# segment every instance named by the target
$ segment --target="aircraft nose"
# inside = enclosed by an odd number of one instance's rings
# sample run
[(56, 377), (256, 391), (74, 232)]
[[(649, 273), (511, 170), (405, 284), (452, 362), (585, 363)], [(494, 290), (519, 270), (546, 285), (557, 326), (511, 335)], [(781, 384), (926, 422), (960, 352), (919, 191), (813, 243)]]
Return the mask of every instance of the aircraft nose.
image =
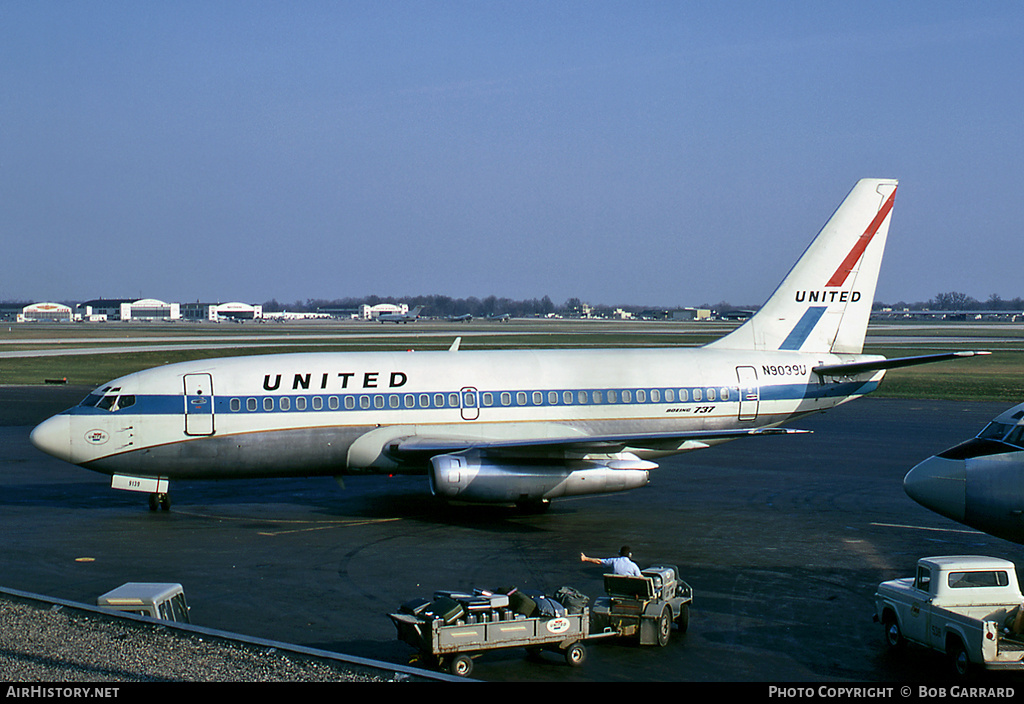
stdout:
[(908, 472), (904, 479), (904, 489), (908, 496), (925, 507), (961, 523), (965, 520), (966, 508), (966, 463), (962, 460), (956, 460), (933, 456), (917, 465)]
[(66, 415), (56, 415), (42, 422), (31, 431), (30, 440), (37, 448), (48, 454), (66, 461), (70, 461), (71, 439), (70, 417)]

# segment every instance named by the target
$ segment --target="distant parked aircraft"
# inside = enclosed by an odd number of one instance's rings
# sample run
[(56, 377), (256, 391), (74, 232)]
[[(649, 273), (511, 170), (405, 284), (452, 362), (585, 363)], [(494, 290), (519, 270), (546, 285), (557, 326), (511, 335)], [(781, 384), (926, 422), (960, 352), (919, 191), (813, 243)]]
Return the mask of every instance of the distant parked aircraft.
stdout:
[(418, 306), (407, 313), (388, 313), (380, 314), (377, 318), (378, 321), (382, 323), (388, 322), (403, 323), (415, 322), (418, 318), (423, 306)]

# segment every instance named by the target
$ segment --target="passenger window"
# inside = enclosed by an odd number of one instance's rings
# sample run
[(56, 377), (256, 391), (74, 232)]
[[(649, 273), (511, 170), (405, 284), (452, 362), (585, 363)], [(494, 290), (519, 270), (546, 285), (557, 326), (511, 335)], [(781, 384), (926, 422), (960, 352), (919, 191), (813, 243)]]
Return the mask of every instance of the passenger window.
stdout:
[(637, 390), (636, 394), (636, 398), (638, 403), (645, 403), (647, 399), (646, 392), (645, 390)]
[(350, 410), (354, 409), (356, 404), (354, 396), (349, 395), (345, 397), (345, 400), (344, 404), (346, 409)]
[(554, 405), (558, 403), (558, 393), (554, 391), (550, 391), (548, 394), (548, 401), (549, 405)]
[(725, 401), (729, 400), (729, 396), (730, 396), (728, 388), (720, 388), (720, 400)]
[(563, 402), (566, 404), (572, 404), (573, 400), (573, 394), (569, 391), (564, 391), (563, 394)]
[(592, 392), (593, 400), (594, 404), (603, 404), (603, 395), (601, 391), (596, 390)]
[(706, 396), (708, 401), (712, 401), (716, 400), (716, 392), (714, 388), (710, 388), (708, 389), (707, 390), (707, 396)]
[(246, 402), (246, 407), (248, 412), (253, 412), (257, 411), (258, 406), (258, 402), (256, 398), (248, 398)]
[(313, 410), (318, 411), (322, 410), (323, 406), (323, 399), (319, 396), (315, 396), (312, 400), (312, 406)]
[(374, 406), (376, 409), (380, 409), (384, 408), (385, 400), (383, 395), (374, 395)]
[(527, 404), (527, 393), (520, 391), (522, 392), (517, 392), (516, 397), (516, 401), (517, 405), (522, 406)]
[(588, 404), (588, 393), (585, 391), (579, 391), (577, 395), (578, 402), (581, 404)]
[(337, 396), (330, 396), (328, 403), (330, 410), (339, 410), (339, 400)]
[(415, 408), (415, 397), (411, 394), (407, 394), (404, 398), (405, 408)]
[(623, 403), (632, 403), (632, 393), (628, 390), (624, 390), (622, 393), (622, 399)]
[(617, 403), (617, 392), (613, 390), (609, 390), (607, 393), (607, 398), (609, 403)]
[(674, 389), (665, 389), (665, 401), (672, 404), (675, 400), (675, 394)]
[(269, 412), (274, 410), (274, 399), (271, 397), (265, 397), (263, 400), (263, 410)]
[(233, 412), (239, 412), (241, 409), (241, 403), (240, 399), (236, 398), (232, 398), (230, 401), (230, 410)]
[(445, 404), (444, 399), (444, 394), (434, 394), (434, 408), (444, 408)]
[(693, 401), (698, 402), (702, 400), (702, 393), (701, 389), (694, 389), (693, 392)]
[(482, 397), (483, 405), (487, 407), (493, 406), (494, 403), (493, 394), (489, 392), (485, 392)]
[(501, 405), (505, 406), (509, 406), (511, 403), (511, 394), (508, 392), (501, 392), (500, 399)]
[(419, 397), (419, 406), (422, 408), (430, 408), (430, 400), (429, 395), (425, 394), (421, 394)]
[(455, 393), (450, 393), (448, 397), (450, 407), (455, 408), (460, 407), (460, 403), (459, 394)]
[(532, 395), (534, 405), (543, 405), (543, 395), (540, 391), (535, 391)]
[(661, 395), (660, 390), (656, 389), (652, 389), (650, 394), (652, 402), (657, 403), (661, 401)]
[(287, 397), (282, 397), (279, 402), (280, 410), (282, 411), (286, 411), (290, 410), (290, 399)]
[(295, 406), (297, 411), (305, 411), (307, 404), (307, 399), (302, 396), (295, 398)]
[(360, 408), (365, 410), (370, 408), (371, 402), (369, 395), (363, 395), (359, 397), (359, 404)]
[(688, 391), (685, 389), (680, 389), (679, 394), (679, 402), (688, 402)]

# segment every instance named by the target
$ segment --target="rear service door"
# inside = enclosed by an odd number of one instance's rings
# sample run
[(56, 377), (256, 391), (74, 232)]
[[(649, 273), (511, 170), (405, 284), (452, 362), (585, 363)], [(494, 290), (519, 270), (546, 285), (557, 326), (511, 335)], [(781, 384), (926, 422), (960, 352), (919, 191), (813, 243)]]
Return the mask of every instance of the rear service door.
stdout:
[(185, 411), (185, 434), (190, 435), (212, 435), (214, 431), (214, 404), (212, 382), (212, 376), (207, 373), (198, 373), (184, 375)]
[(751, 421), (756, 420), (759, 408), (759, 387), (756, 369), (750, 366), (740, 366), (736, 368), (739, 385), (739, 402), (738, 421)]

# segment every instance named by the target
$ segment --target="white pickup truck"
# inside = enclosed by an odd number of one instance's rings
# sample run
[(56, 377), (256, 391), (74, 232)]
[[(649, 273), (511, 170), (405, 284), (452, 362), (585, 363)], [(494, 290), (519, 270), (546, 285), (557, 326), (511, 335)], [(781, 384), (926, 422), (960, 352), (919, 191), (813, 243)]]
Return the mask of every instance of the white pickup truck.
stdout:
[(908, 641), (945, 653), (957, 674), (965, 675), (975, 666), (990, 669), (1024, 669), (1024, 597), (1021, 593), (1013, 563), (1002, 559), (979, 556), (943, 556), (919, 559), (916, 576), (880, 583), (875, 594), (876, 610), (875, 619), (883, 623), (886, 642), (892, 648), (898, 648)]

